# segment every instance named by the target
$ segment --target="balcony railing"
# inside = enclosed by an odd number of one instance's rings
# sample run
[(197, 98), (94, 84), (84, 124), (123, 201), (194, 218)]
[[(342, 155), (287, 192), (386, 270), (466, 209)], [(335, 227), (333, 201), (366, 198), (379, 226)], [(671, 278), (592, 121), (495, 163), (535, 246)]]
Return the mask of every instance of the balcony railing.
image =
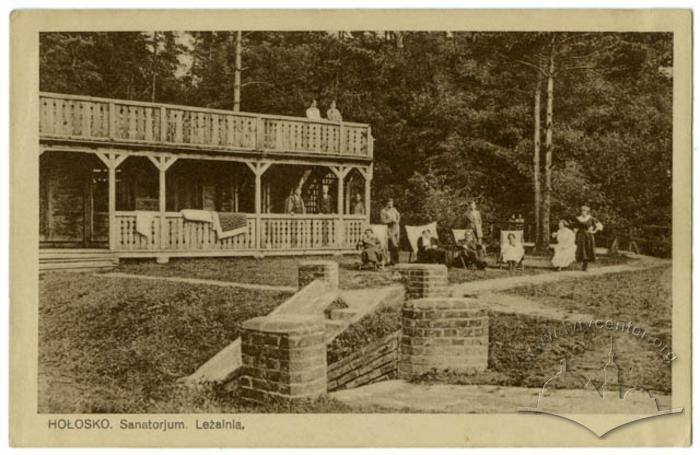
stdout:
[[(284, 251), (333, 250), (354, 250), (362, 235), (363, 230), (367, 223), (365, 215), (343, 215), (342, 219), (337, 215), (305, 215), (263, 214), (259, 218), (253, 214), (247, 215), (247, 233), (237, 236), (219, 240), (211, 223), (191, 222), (185, 220), (179, 212), (166, 212), (166, 228), (161, 230), (161, 220), (156, 211), (152, 214), (150, 235), (144, 236), (136, 231), (136, 213), (119, 211), (116, 215), (116, 251), (121, 252), (176, 252), (229, 251), (233, 252), (255, 250), (255, 244), (259, 243), (261, 252)], [(256, 243), (255, 238), (258, 232), (261, 240)], [(258, 222), (262, 223), (259, 231), (255, 227)]]
[(256, 151), (296, 155), (300, 154), (325, 155), (361, 158), (373, 158), (373, 141), (369, 125), (356, 123), (248, 113), (173, 105), (50, 93), (42, 92), (40, 96), (40, 138), (45, 139), (60, 139), (135, 144), (166, 145), (172, 147), (203, 149), (222, 151)]

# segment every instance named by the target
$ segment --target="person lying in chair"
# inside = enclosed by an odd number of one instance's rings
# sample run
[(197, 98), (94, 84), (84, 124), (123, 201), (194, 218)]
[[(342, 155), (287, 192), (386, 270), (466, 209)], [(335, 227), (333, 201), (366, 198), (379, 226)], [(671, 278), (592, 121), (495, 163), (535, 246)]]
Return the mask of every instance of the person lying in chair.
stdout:
[(383, 255), (381, 249), (381, 242), (374, 234), (372, 230), (368, 228), (364, 232), (363, 236), (357, 246), (357, 248), (362, 250), (361, 254), (362, 264), (364, 266), (370, 265), (376, 267), (383, 264)]
[(465, 236), (465, 238), (458, 243), (459, 249), (458, 253), (465, 267), (470, 268), (475, 268), (479, 270), (484, 269), (487, 265), (485, 254), (485, 250), (483, 246), (477, 242), (474, 236)]
[(449, 256), (446, 250), (439, 247), (438, 239), (432, 235), (430, 230), (426, 229), (422, 233), (421, 237), (418, 238), (417, 245), (417, 262), (422, 263), (432, 263), (449, 265)]

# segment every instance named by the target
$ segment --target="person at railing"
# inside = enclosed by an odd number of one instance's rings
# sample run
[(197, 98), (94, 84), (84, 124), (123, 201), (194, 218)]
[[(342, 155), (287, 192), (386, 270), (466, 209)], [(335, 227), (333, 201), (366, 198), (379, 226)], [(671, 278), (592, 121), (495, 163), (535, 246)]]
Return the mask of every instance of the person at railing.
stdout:
[(478, 244), (482, 244), (483, 235), (482, 220), (481, 215), (477, 207), (476, 201), (470, 201), (468, 210), (466, 216), (466, 229), (472, 230), (476, 238)]
[(352, 211), (352, 214), (357, 215), (365, 215), (366, 212), (364, 203), (360, 194), (361, 193), (356, 193)]
[(316, 100), (314, 99), (311, 104), (306, 110), (306, 118), (316, 120), (321, 119), (321, 114), (319, 109), (318, 109)]
[(554, 247), (554, 254), (552, 260), (552, 264), (557, 271), (567, 267), (576, 260), (576, 247), (575, 234), (569, 227), (569, 223), (565, 220), (559, 220), (559, 230), (551, 235), (558, 240)]
[(329, 193), (329, 189), (328, 185), (322, 185), (322, 194), (319, 200), (319, 213), (324, 214), (329, 214), (334, 213), (333, 208), (333, 201)]
[(433, 236), (429, 229), (424, 229), (420, 238), (418, 238), (417, 245), (417, 261), (420, 263), (430, 263), (450, 265), (449, 256), (448, 252), (444, 249), (439, 247), (439, 243), (437, 237)]
[(381, 243), (378, 237), (376, 236), (371, 228), (366, 228), (362, 238), (358, 244), (357, 247), (362, 250), (361, 254), (362, 264), (367, 265), (377, 266), (383, 263), (383, 255), (381, 249)]
[(342, 122), (342, 116), (339, 110), (337, 109), (335, 100), (334, 99), (331, 103), (330, 107), (326, 112), (328, 120), (336, 122)]
[(389, 256), (389, 265), (397, 264), (399, 261), (400, 219), (400, 214), (394, 206), (394, 200), (391, 198), (387, 200), (387, 205), (381, 210), (380, 215), (381, 222), (387, 225), (387, 231)]
[(297, 186), (291, 194), (287, 198), (285, 204), (285, 213), (290, 214), (305, 214), (306, 212), (304, 202), (301, 196), (301, 188)]
[(591, 211), (588, 206), (584, 205), (580, 208), (580, 213), (575, 219), (573, 223), (576, 233), (576, 260), (581, 263), (581, 270), (586, 272), (588, 263), (596, 261), (595, 246), (595, 233), (599, 232), (603, 230), (603, 226), (598, 220), (591, 216)]

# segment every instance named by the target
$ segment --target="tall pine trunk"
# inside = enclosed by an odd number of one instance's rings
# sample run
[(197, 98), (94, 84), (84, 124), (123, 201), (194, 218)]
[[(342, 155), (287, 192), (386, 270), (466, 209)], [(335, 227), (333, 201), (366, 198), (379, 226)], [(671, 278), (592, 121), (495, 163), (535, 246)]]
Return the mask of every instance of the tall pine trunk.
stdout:
[(534, 143), (533, 166), (534, 205), (534, 216), (535, 236), (536, 250), (539, 252), (545, 251), (546, 246), (543, 241), (541, 221), (541, 188), (540, 165), (541, 131), (541, 120), (540, 116), (541, 110), (541, 94), (542, 78), (538, 77), (534, 98)]
[(242, 56), (242, 33), (240, 30), (236, 32), (235, 45), (235, 55), (234, 78), (234, 92), (233, 111), (240, 111), (241, 86)]
[(547, 245), (550, 240), (550, 213), (551, 207), (552, 173), (552, 162), (553, 142), (552, 138), (553, 126), (553, 109), (555, 60), (553, 51), (549, 58), (549, 66), (547, 74), (547, 92), (546, 113), (545, 136), (545, 184), (543, 197), (542, 224), (542, 234), (543, 240)]

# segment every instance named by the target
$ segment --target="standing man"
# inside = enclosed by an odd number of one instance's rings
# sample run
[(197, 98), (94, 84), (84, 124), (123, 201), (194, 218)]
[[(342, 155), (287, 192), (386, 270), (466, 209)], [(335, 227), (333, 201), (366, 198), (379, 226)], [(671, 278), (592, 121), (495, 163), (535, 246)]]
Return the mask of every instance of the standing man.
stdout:
[(366, 214), (364, 202), (362, 201), (362, 197), (359, 193), (355, 193), (355, 198), (353, 206), (352, 213), (355, 215), (364, 215)]
[(290, 214), (305, 214), (305, 208), (303, 200), (301, 196), (301, 187), (296, 187), (293, 193), (290, 194), (287, 198), (285, 206), (285, 213)]
[[(293, 215), (298, 214), (305, 214), (306, 212), (304, 202), (301, 196), (301, 187), (297, 186), (294, 190), (288, 197), (285, 204), (285, 213)], [(290, 243), (292, 247), (295, 247), (301, 243), (301, 239), (299, 239), (299, 231), (296, 220), (291, 219), (290, 222), (290, 237), (291, 235)]]
[(479, 245), (483, 245), (482, 241), (483, 237), (482, 220), (480, 213), (477, 207), (476, 201), (470, 201), (468, 210), (466, 216), (466, 229), (473, 231), (475, 237)]
[(307, 118), (317, 120), (321, 118), (320, 110), (318, 109), (316, 100), (314, 99), (311, 104), (306, 110), (306, 116)]
[(333, 201), (329, 193), (329, 189), (328, 185), (322, 185), (322, 194), (319, 200), (319, 213), (324, 214), (329, 214), (334, 213), (333, 208)]
[(400, 218), (400, 214), (394, 206), (394, 202), (391, 198), (387, 200), (387, 205), (382, 209), (380, 214), (381, 222), (387, 225), (388, 246), (390, 258), (389, 265), (393, 265), (399, 262)]

